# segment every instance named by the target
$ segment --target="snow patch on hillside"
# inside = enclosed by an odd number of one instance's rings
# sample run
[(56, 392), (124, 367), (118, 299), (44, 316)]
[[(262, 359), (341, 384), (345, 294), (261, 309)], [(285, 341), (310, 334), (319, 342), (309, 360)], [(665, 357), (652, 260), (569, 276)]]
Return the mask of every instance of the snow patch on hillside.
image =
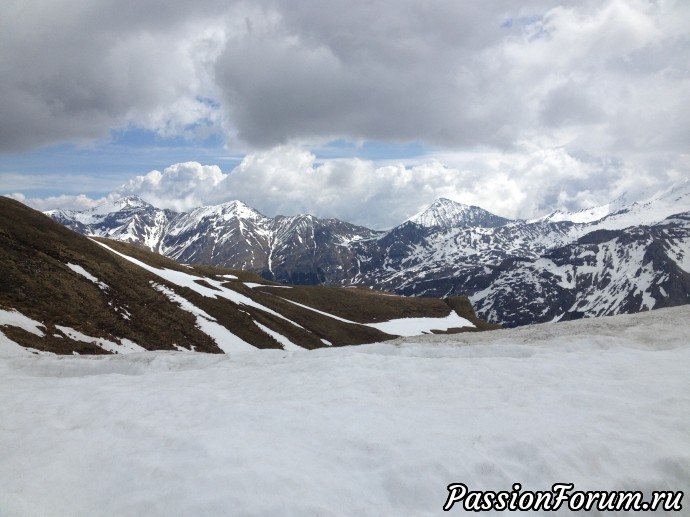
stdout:
[(0, 357), (5, 356), (9, 356), (29, 354), (30, 352), (24, 347), (15, 342), (8, 338), (5, 334), (0, 331)]
[(475, 328), (474, 324), (452, 311), (448, 316), (441, 318), (433, 318), (429, 317), (423, 318), (402, 318), (383, 322), (366, 324), (368, 326), (374, 328), (388, 334), (409, 337), (430, 333), (435, 330), (438, 331), (446, 331), (451, 328)]
[(305, 351), (305, 348), (297, 345), (292, 342), (286, 337), (258, 322), (254, 320), (254, 322), (262, 331), (275, 339), (279, 343), (283, 346), (284, 350), (295, 351)]
[(251, 282), (244, 282), (245, 285), (250, 288), (285, 288), (290, 289), (291, 287), (292, 286), (263, 284)]
[(56, 325), (54, 327), (71, 339), (76, 341), (95, 344), (104, 350), (114, 353), (126, 354), (136, 352), (142, 352), (147, 350), (130, 340), (121, 338), (120, 343), (103, 338), (89, 336), (67, 326)]
[(292, 304), (303, 308), (319, 314), (342, 322), (356, 325), (360, 325), (360, 323), (340, 317), (324, 311), (319, 310), (314, 308), (291, 300), (284, 298), (280, 298), (283, 300)]
[(12, 326), (20, 328), (39, 337), (43, 337), (45, 334), (41, 328), (45, 329), (45, 326), (41, 323), (25, 316), (17, 310), (8, 310), (0, 309), (0, 326)]
[(107, 284), (101, 281), (96, 277), (87, 271), (81, 266), (77, 264), (67, 263), (66, 266), (74, 272), (82, 276), (88, 280), (95, 284), (102, 290), (109, 290), (110, 288)]

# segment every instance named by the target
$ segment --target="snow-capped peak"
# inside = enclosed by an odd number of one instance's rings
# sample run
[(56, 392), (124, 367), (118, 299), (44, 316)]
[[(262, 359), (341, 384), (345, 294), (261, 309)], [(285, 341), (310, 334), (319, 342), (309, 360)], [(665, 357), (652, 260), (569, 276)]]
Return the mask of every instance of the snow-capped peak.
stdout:
[(131, 196), (126, 196), (114, 201), (114, 204), (117, 204), (123, 207), (132, 207), (151, 206), (151, 205), (139, 197), (135, 195), (129, 195)]
[(501, 226), (509, 222), (509, 220), (495, 215), (479, 207), (456, 202), (446, 198), (437, 198), (428, 208), (407, 220), (423, 227), (441, 227), (445, 228), (458, 227), (494, 227)]
[(201, 207), (194, 210), (188, 215), (194, 219), (198, 219), (210, 217), (219, 217), (225, 220), (234, 219), (232, 218), (253, 220), (254, 221), (267, 218), (261, 213), (238, 200), (234, 200), (221, 204)]
[(59, 209), (45, 212), (45, 214), (55, 218), (61, 218), (72, 219), (82, 224), (94, 224), (102, 221), (105, 217), (125, 211), (130, 211), (138, 209), (148, 210), (146, 209), (156, 210), (153, 206), (136, 196), (128, 196), (117, 199), (108, 201), (102, 204), (89, 209), (81, 210), (63, 210)]

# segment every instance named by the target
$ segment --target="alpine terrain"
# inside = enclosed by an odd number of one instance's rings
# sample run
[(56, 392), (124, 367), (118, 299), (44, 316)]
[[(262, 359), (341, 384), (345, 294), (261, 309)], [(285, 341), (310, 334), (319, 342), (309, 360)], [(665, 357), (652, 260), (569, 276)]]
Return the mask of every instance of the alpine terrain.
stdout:
[(292, 284), (325, 284), (368, 287), (404, 295), (438, 297), (468, 295), (479, 317), (508, 326), (636, 312), (690, 303), (690, 179), (642, 202), (628, 203), (621, 199), (606, 205), (579, 212), (557, 211), (535, 220), (509, 220), (475, 206), (469, 206), (446, 199), (437, 199), (430, 207), (389, 231), (376, 231), (334, 219), (319, 219), (309, 215), (267, 217), (238, 201), (197, 209), (187, 213), (175, 213), (155, 207), (132, 196), (86, 211), (54, 210), (46, 214), (79, 233), (138, 244), (185, 264), (210, 264), (254, 272), (267, 279)]
[[(29, 349), (64, 354), (90, 354), (123, 353), (147, 350), (172, 350), (229, 353), (260, 348), (298, 350), (386, 341), (395, 337), (434, 333), (474, 331), (495, 327), (476, 318), (467, 298), (408, 298), (364, 289), (315, 286), (286, 286), (268, 281), (253, 273), (206, 266), (186, 266), (137, 246), (108, 239), (95, 240), (70, 231), (39, 212), (8, 198), (0, 197), (0, 338), (0, 348)], [(145, 234), (155, 222), (172, 214), (151, 211), (151, 219), (137, 209), (147, 206), (125, 199), (119, 206)], [(121, 216), (103, 213), (103, 220), (114, 221)]]

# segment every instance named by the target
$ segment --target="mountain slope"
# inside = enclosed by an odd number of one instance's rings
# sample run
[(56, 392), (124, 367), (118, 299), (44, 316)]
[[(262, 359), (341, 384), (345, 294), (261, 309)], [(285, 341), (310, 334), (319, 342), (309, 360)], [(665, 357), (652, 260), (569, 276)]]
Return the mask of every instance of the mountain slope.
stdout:
[[(667, 220), (653, 227), (637, 227), (621, 231), (599, 231), (588, 234), (573, 244), (552, 250), (535, 260), (514, 261), (503, 264), (495, 270), (487, 288), (474, 292), (471, 297), (477, 311), (489, 320), (506, 322), (511, 326), (547, 321), (553, 321), (638, 312), (690, 303), (690, 274), (682, 268), (672, 250), (690, 249), (690, 225), (676, 226)], [(537, 316), (525, 317), (526, 312)]]
[(269, 279), (286, 282), (308, 284), (334, 283), (341, 279), (341, 271), (351, 267), (352, 257), (348, 247), (349, 243), (375, 236), (376, 232), (334, 219), (321, 220), (309, 215), (268, 218), (237, 201), (211, 207), (203, 207), (182, 215), (170, 223), (156, 250), (178, 261), (188, 263), (204, 263), (243, 269), (256, 272)]
[[(136, 246), (116, 241), (94, 241), (67, 229), (38, 212), (7, 198), (0, 198), (0, 266), (3, 272), (0, 282), (0, 332), (2, 340), (43, 351), (86, 354), (162, 349), (173, 350), (182, 349), (220, 353), (247, 350), (254, 348), (305, 349), (382, 341), (403, 334), (404, 325), (389, 322), (403, 318), (419, 318), (420, 332), (474, 330), (489, 327), (474, 316), (467, 301), (457, 300), (410, 299), (359, 289), (338, 290), (319, 287), (287, 287), (267, 282), (254, 274), (217, 268), (185, 266)], [(384, 332), (377, 327), (388, 322)]]

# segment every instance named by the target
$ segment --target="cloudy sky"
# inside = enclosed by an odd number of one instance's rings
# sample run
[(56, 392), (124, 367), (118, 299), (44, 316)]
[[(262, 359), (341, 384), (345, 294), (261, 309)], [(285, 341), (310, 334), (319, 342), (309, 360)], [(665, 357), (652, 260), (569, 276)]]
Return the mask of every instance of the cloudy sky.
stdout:
[(267, 215), (308, 212), (321, 217), (336, 217), (382, 229), (397, 224), (440, 196), (484, 207), (506, 217), (536, 217), (557, 208), (578, 209), (602, 204), (623, 194), (632, 201), (690, 177), (690, 3), (685, 0), (508, 1), (398, 0), (5, 0), (0, 3), (0, 191), (38, 208), (86, 208), (122, 194), (137, 194), (156, 205), (180, 210), (239, 198)]

